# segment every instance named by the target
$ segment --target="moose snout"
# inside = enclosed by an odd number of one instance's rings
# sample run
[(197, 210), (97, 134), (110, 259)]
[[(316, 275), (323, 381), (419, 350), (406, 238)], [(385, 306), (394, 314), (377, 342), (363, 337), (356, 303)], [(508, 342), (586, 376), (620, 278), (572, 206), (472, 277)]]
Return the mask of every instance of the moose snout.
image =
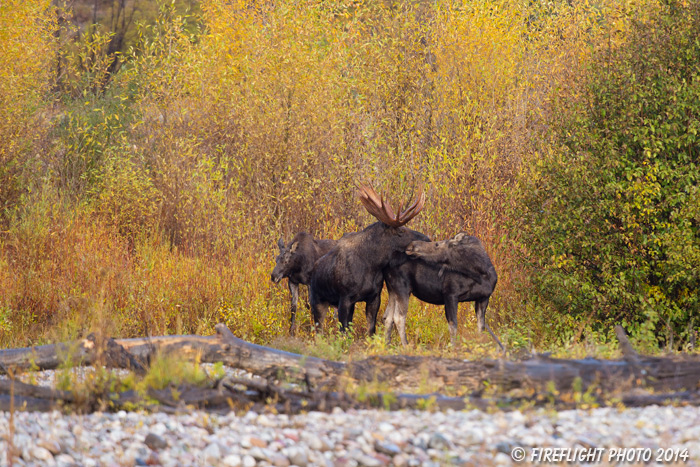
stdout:
[(419, 256), (421, 251), (425, 252), (426, 246), (430, 245), (430, 242), (420, 241), (412, 241), (407, 247), (405, 251), (409, 256)]

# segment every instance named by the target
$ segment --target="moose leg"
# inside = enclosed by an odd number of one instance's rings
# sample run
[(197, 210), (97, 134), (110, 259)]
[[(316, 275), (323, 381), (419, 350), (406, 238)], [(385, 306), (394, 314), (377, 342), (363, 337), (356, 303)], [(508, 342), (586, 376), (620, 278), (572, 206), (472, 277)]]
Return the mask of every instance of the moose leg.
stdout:
[(294, 335), (296, 330), (295, 320), (296, 316), (298, 300), (299, 296), (299, 284), (293, 283), (290, 279), (288, 282), (288, 287), (290, 291), (291, 297), (291, 306), (290, 329), (289, 334)]
[(445, 312), (448, 323), (450, 335), (451, 343), (453, 346), (456, 344), (456, 340), (458, 327), (457, 315), (458, 309), (458, 304), (457, 297), (452, 296), (450, 297), (446, 297), (445, 304)]
[(385, 335), (385, 341), (388, 346), (391, 342), (391, 338), (394, 324), (394, 316), (396, 304), (396, 298), (393, 293), (389, 293), (388, 303), (384, 313)]
[(355, 304), (354, 303), (349, 306), (349, 307), (346, 320), (346, 324), (349, 325), (353, 320), (355, 308)]
[(341, 300), (338, 306), (338, 318), (340, 322), (342, 332), (347, 332), (348, 328), (353, 316), (355, 304), (347, 300)]
[(390, 344), (392, 330), (395, 324), (402, 344), (406, 347), (407, 341), (405, 331), (405, 324), (408, 307), (408, 302), (411, 291), (410, 285), (406, 276), (397, 270), (389, 270), (385, 277), (385, 281), (389, 297), (389, 301), (385, 313), (385, 325), (386, 345)]
[(305, 305), (308, 310), (312, 309), (311, 308), (310, 299), (310, 286), (307, 285), (307, 292), (306, 299), (304, 302)]
[(406, 325), (406, 318), (408, 310), (408, 303), (410, 295), (408, 294), (401, 294), (396, 296), (396, 302), (394, 311), (393, 316), (394, 321), (403, 346), (407, 346), (408, 344), (406, 336), (405, 323)]
[(486, 299), (479, 301), (475, 301), (475, 310), (477, 318), (477, 323), (479, 332), (483, 332), (484, 328), (488, 331), (491, 336), (503, 352), (505, 352), (505, 348), (485, 320), (485, 315), (489, 300), (487, 297)]
[(477, 327), (479, 332), (483, 332), (485, 328), (485, 315), (487, 307), (489, 302), (489, 298), (486, 299), (475, 301), (475, 311), (477, 319)]
[(317, 301), (316, 297), (311, 292), (311, 310), (316, 330), (316, 332), (320, 333), (322, 329), (322, 325), (325, 320), (329, 305), (326, 303)]
[(378, 293), (377, 295), (366, 302), (365, 312), (367, 321), (368, 331), (369, 336), (373, 336), (376, 332), (376, 324), (378, 312), (381, 304), (381, 297)]

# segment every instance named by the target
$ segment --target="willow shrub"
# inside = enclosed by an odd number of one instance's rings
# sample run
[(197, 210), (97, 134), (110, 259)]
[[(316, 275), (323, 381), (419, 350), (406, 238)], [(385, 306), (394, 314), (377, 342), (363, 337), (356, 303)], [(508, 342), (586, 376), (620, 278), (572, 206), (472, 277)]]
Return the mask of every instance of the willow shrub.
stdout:
[[(155, 25), (139, 48), (132, 66), (142, 89), (137, 105), (141, 118), (131, 138), (162, 199), (160, 223), (170, 240), (183, 251), (211, 253), (222, 259), (258, 257), (270, 267), (279, 235), (288, 240), (297, 230), (307, 230), (321, 237), (336, 237), (373, 222), (356, 201), (354, 185), (365, 178), (400, 198), (415, 183), (423, 183), (429, 192), (426, 209), (410, 226), (440, 239), (465, 230), (483, 238), (501, 275), (489, 316), (506, 323), (521, 310), (513, 278), (522, 273), (511, 248), (519, 233), (504, 230), (509, 194), (519, 167), (535, 157), (537, 136), (544, 126), (544, 103), (554, 88), (566, 85), (579, 62), (587, 61), (587, 43), (602, 41), (596, 17), (615, 12), (610, 8), (554, 4), (545, 6), (513, 1), (483, 1), (460, 5), (425, 2), (360, 3), (352, 2), (252, 5), (246, 2), (212, 1), (202, 3), (204, 29), (193, 36), (185, 18), (172, 17)], [(442, 309), (413, 303), (414, 337), (446, 334), (421, 328), (427, 323), (442, 323)], [(234, 327), (239, 323), (238, 313), (260, 314), (246, 306), (235, 314), (227, 300), (221, 311)], [(287, 292), (281, 287), (272, 291), (283, 296)]]
[(0, 55), (0, 136), (0, 211), (0, 231), (6, 224), (8, 211), (16, 206), (22, 194), (32, 182), (32, 175), (41, 164), (36, 155), (43, 135), (46, 131), (44, 116), (49, 107), (43, 99), (51, 84), (50, 79), (55, 56), (55, 47), (51, 34), (56, 22), (50, 10), (51, 2), (42, 0), (20, 1), (11, 0), (0, 3), (0, 42), (4, 51)]
[(690, 325), (699, 324), (700, 296), (697, 292), (700, 281), (700, 136), (700, 60), (700, 42), (697, 35), (700, 25), (700, 2), (667, 2), (645, 21), (632, 22), (626, 43), (602, 50), (583, 79), (581, 96), (562, 99), (553, 130), (559, 146), (540, 162), (540, 176), (530, 180), (527, 209), (521, 225), (531, 254), (535, 294), (548, 301), (557, 311), (600, 329), (621, 323), (647, 344), (657, 345), (657, 338), (669, 342), (673, 335), (685, 337)]
[[(286, 329), (287, 289), (269, 282), (277, 238), (305, 229), (320, 237), (338, 237), (373, 221), (356, 200), (354, 184), (363, 178), (401, 198), (416, 183), (424, 184), (429, 195), (425, 210), (410, 225), (440, 240), (463, 230), (482, 238), (499, 272), (499, 283), (488, 313), (492, 323), (506, 326), (518, 319), (513, 340), (544, 332), (528, 324), (530, 310), (521, 303), (530, 290), (515, 288), (516, 281), (528, 283), (513, 246), (520, 244), (520, 228), (508, 228), (515, 176), (536, 160), (552, 93), (569, 87), (581, 66), (590, 60), (591, 44), (607, 43), (605, 20), (625, 26), (616, 1), (539, 3), (517, 0), (480, 0), (463, 4), (451, 2), (257, 2), (205, 0), (196, 19), (164, 4), (157, 22), (143, 27), (118, 72), (107, 75), (112, 59), (105, 34), (87, 35), (62, 54), (66, 69), (57, 100), (62, 116), (53, 123), (54, 147), (42, 157), (44, 170), (35, 173), (53, 197), (30, 196), (9, 227), (13, 244), (35, 245), (34, 263), (0, 262), (11, 267), (0, 279), (8, 284), (2, 316), (11, 316), (9, 328), (51, 317), (57, 307), (83, 296), (113, 317), (121, 334), (199, 331), (222, 319), (238, 334), (268, 342)], [(448, 339), (443, 309), (413, 301), (409, 317), (409, 336), (414, 342), (439, 346)], [(111, 261), (90, 247), (65, 257), (52, 255), (41, 249), (57, 239), (31, 237), (31, 224), (58, 223), (62, 217), (75, 220), (62, 241), (94, 245), (99, 240), (113, 246), (103, 253), (119, 260)], [(84, 254), (90, 267), (109, 262), (110, 274), (64, 275)], [(13, 278), (20, 265), (57, 293), (39, 293)], [(66, 208), (44, 220), (40, 206), (31, 208), (43, 198)], [(475, 338), (472, 306), (468, 307), (465, 337)], [(89, 317), (91, 306), (69, 305), (68, 312)], [(311, 329), (308, 313), (301, 313), (302, 333)], [(355, 328), (361, 336), (365, 318), (358, 311)], [(49, 237), (52, 229), (35, 229), (37, 233)], [(9, 239), (2, 257), (11, 258)]]

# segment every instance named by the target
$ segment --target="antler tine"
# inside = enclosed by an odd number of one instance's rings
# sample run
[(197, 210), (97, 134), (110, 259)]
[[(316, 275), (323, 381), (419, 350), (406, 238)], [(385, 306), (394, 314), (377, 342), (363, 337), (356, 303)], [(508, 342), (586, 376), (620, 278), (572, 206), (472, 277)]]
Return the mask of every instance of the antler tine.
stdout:
[[(394, 213), (390, 203), (386, 202), (383, 196), (378, 195), (371, 185), (367, 184), (361, 184), (358, 188), (360, 200), (365, 208), (369, 213), (380, 221), (392, 227), (399, 227), (405, 224), (418, 214), (423, 208), (425, 201), (425, 195), (421, 188), (420, 193), (414, 203), (405, 210), (401, 211), (398, 215)], [(403, 209), (403, 201), (402, 204), (398, 209)]]
[(381, 206), (381, 200), (380, 198), (370, 183), (362, 183), (359, 187), (363, 194), (373, 202), (377, 207)]
[(382, 206), (381, 206), (383, 211), (386, 215), (392, 222), (388, 224), (394, 226), (396, 225), (394, 225), (398, 220), (398, 216), (394, 214), (394, 212), (390, 204), (390, 203), (384, 201), (383, 195), (382, 197)]
[(405, 195), (402, 195), (398, 206), (398, 212), (397, 219), (401, 219), (403, 214), (405, 211), (404, 207), (406, 206), (406, 199)]
[[(407, 210), (405, 209), (406, 205), (406, 194), (402, 193), (400, 198), (399, 201), (397, 214), (397, 220), (399, 220), (403, 217), (403, 213)], [(411, 196), (409, 196), (409, 202), (411, 198)]]
[(390, 207), (387, 213), (386, 204), (383, 198), (378, 195), (371, 185), (364, 184), (359, 187), (360, 200), (365, 208), (371, 215), (387, 225), (394, 226), (396, 222)]
[(425, 202), (425, 193), (421, 187), (418, 192), (419, 193), (414, 203), (402, 212), (398, 218), (406, 223), (414, 217), (421, 211), (424, 206)]
[(380, 208), (373, 202), (374, 201), (362, 192), (360, 195), (360, 200), (367, 211), (375, 217), (381, 216), (382, 212)]

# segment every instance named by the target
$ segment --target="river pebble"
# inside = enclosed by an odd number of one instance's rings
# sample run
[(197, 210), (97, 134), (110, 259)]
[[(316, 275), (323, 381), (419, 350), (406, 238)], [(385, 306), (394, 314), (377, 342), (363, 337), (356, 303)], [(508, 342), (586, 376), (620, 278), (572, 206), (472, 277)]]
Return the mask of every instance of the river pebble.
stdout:
[[(78, 414), (14, 412), (13, 466), (84, 466), (129, 467), (138, 465), (237, 467), (275, 466), (279, 467), (334, 466), (395, 466), (399, 467), (459, 465), (469, 466), (551, 465), (555, 462), (532, 462), (538, 448), (602, 451), (599, 460), (586, 465), (677, 465), (700, 466), (700, 407), (649, 407), (641, 408), (608, 408), (557, 411), (545, 409), (491, 413), (477, 410), (434, 412), (426, 411), (334, 410), (330, 413), (313, 412), (297, 415), (247, 413), (219, 415), (196, 411), (176, 415), (136, 412)], [(10, 413), (0, 411), (0, 466), (8, 465)], [(611, 453), (624, 448), (626, 453), (651, 453), (651, 461), (608, 460)], [(35, 384), (55, 385), (57, 372), (38, 372), (25, 377)], [(512, 458), (518, 448), (524, 449), (525, 461), (518, 464)], [(250, 374), (227, 368), (226, 373), (236, 377), (255, 378)], [(89, 374), (90, 369), (78, 369), (78, 377)]]
[[(688, 461), (663, 464), (700, 466), (700, 409), (693, 407), (650, 407), (643, 408), (552, 411), (547, 409), (489, 413), (477, 410), (434, 413), (426, 411), (335, 410), (331, 413), (315, 412), (293, 416), (255, 413), (218, 415), (195, 411), (177, 415), (132, 412), (77, 414), (15, 412), (14, 417), (15, 466), (134, 466), (138, 465), (255, 467), (260, 466), (356, 466), (379, 467), (385, 466), (516, 465), (511, 456), (514, 449), (522, 447), (530, 457), (534, 448), (602, 449), (603, 455), (597, 465), (640, 465), (644, 462), (607, 462), (608, 450), (623, 448), (649, 449), (652, 453), (652, 466), (657, 453), (688, 452)], [(9, 412), (0, 412), (0, 454), (8, 451)], [(2, 455), (0, 465), (7, 465), (7, 455)]]

